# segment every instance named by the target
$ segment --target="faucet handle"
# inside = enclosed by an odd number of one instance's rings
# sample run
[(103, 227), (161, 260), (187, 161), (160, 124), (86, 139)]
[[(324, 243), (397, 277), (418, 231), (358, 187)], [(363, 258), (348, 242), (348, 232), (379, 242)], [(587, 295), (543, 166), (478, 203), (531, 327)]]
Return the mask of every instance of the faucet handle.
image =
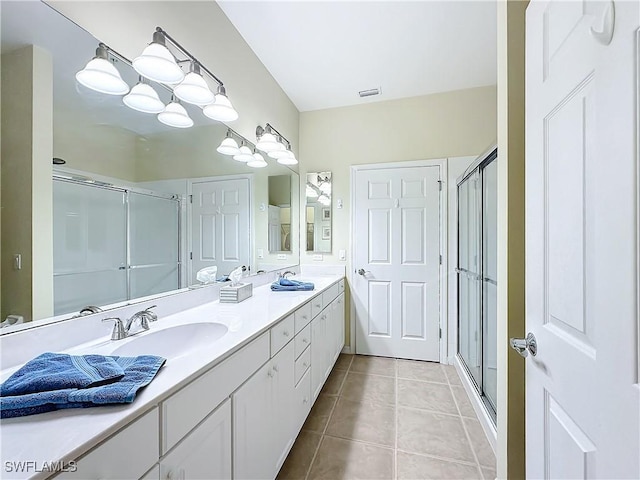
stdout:
[(158, 320), (157, 313), (150, 311), (158, 305), (153, 305), (149, 307), (140, 312), (140, 317), (141, 325), (143, 329), (148, 330), (149, 328), (149, 322), (154, 322)]
[(117, 317), (102, 318), (102, 322), (110, 321), (114, 321), (114, 326), (111, 337), (112, 340), (121, 340), (127, 336), (123, 323), (121, 319)]

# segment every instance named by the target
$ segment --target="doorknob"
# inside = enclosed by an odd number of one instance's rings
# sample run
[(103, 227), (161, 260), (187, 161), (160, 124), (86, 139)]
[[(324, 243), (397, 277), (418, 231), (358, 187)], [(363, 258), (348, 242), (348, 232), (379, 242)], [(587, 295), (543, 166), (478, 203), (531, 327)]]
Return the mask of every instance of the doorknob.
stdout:
[(537, 352), (537, 342), (535, 336), (530, 331), (524, 339), (512, 338), (510, 340), (510, 346), (519, 353), (522, 357), (526, 358), (530, 352), (532, 356), (536, 356)]
[(367, 271), (363, 270), (365, 269), (360, 268), (355, 272), (362, 276), (367, 276), (365, 275), (371, 272)]

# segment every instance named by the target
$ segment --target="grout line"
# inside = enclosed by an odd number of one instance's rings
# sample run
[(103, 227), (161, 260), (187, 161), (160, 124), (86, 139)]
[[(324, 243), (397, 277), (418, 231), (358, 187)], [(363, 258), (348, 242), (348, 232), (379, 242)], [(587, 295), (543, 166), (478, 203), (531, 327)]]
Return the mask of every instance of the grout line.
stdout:
[(323, 441), (324, 437), (321, 433), (320, 435), (320, 439), (316, 448), (315, 449), (314, 453), (307, 469), (304, 479), (307, 480), (318, 453), (321, 445)]
[[(448, 417), (461, 418), (459, 414), (453, 413), (448, 413), (435, 410), (426, 409), (417, 407), (402, 405), (396, 408), (400, 408), (421, 412), (425, 412), (439, 415), (443, 415)], [(469, 417), (465, 417), (463, 418), (467, 418)]]
[(474, 462), (467, 461), (453, 458), (440, 456), (438, 455), (421, 452), (416, 452), (408, 450), (403, 449), (399, 449), (398, 452), (434, 459), (451, 463), (454, 463), (466, 466), (473, 467), (478, 467), (478, 465)]
[(325, 434), (323, 437), (341, 440), (352, 442), (375, 447), (384, 449), (389, 450), (396, 451), (392, 445), (386, 445), (373, 442), (359, 439), (348, 438), (342, 437), (335, 435), (329, 434)]

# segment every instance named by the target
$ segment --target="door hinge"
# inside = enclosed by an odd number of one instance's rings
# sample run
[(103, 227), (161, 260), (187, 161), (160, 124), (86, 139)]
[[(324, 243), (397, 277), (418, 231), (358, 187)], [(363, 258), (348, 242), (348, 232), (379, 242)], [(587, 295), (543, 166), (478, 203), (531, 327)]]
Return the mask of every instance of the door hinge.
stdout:
[(439, 337), (441, 340), (442, 336), (442, 330), (443, 329), (439, 328)]
[(194, 259), (193, 258), (193, 254), (191, 251), (189, 255), (190, 256), (190, 260)]
[(443, 182), (442, 180), (438, 180), (439, 190), (440, 191), (442, 191), (442, 186)]
[(191, 193), (189, 196), (189, 201), (192, 205), (193, 201), (193, 196)]
[(439, 264), (442, 265), (442, 262), (443, 258), (442, 260), (442, 255), (439, 255)]

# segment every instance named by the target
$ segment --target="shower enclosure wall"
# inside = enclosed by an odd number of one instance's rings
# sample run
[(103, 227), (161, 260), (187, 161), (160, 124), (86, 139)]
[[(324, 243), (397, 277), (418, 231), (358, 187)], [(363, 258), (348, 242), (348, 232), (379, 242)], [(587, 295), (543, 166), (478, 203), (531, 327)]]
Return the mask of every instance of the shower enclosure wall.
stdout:
[(76, 312), (88, 305), (107, 305), (180, 288), (179, 234), (180, 230), (180, 201), (177, 196), (157, 194), (129, 188), (121, 188), (78, 180), (53, 177), (54, 259), (54, 315)]
[(468, 372), (478, 393), (494, 421), (496, 417), (497, 377), (497, 265), (496, 261), (497, 245), (497, 149), (479, 158), (458, 181), (458, 266), (456, 270), (458, 278), (458, 356)]

